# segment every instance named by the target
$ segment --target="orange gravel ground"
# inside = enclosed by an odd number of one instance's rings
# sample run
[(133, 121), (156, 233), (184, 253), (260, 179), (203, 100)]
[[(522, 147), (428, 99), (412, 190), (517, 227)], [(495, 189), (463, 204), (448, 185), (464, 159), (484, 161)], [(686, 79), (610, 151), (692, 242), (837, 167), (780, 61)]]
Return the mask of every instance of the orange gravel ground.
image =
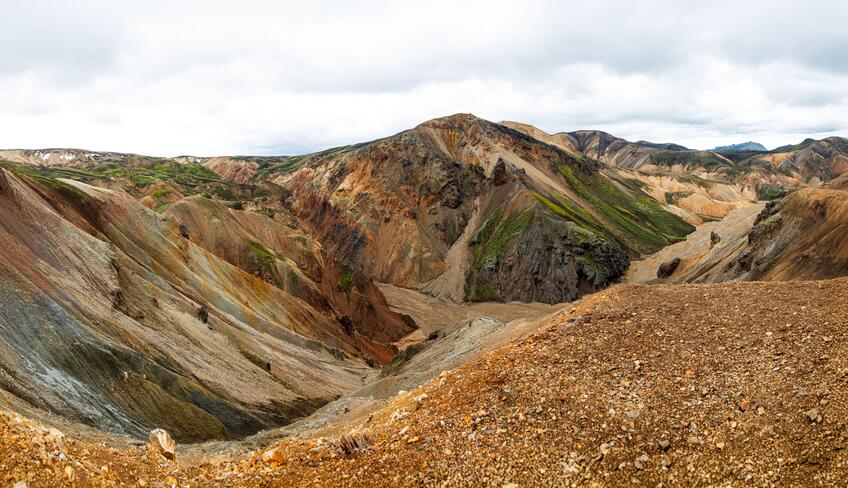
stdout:
[(369, 446), (346, 455), (338, 436), (287, 440), (264, 452), (234, 453), (230, 459), (184, 466), (138, 448), (112, 449), (84, 440), (60, 439), (42, 427), (14, 415), (0, 415), (0, 481), (9, 486), (24, 479), (28, 487), (77, 486), (494, 486), (848, 486), (848, 410), (848, 279), (815, 282), (741, 283), (660, 286), (621, 285), (584, 299), (577, 309), (565, 310), (537, 332), (397, 397), (359, 427)]

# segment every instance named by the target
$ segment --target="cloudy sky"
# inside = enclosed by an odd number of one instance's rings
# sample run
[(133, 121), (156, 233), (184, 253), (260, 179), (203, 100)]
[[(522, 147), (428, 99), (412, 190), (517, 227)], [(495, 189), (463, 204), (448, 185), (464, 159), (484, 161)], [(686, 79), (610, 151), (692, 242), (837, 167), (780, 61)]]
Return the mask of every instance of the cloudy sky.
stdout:
[(249, 1), (86, 1), (0, 0), (4, 19), (0, 41), (0, 148), (74, 147), (162, 155), (293, 154), (386, 136), (435, 117), (466, 111), (491, 120), (520, 120), (552, 132), (589, 128), (605, 130), (630, 140), (674, 141), (697, 149), (754, 139), (770, 147), (833, 134), (848, 135), (848, 1), (595, 1), (591, 2), (539, 1)]

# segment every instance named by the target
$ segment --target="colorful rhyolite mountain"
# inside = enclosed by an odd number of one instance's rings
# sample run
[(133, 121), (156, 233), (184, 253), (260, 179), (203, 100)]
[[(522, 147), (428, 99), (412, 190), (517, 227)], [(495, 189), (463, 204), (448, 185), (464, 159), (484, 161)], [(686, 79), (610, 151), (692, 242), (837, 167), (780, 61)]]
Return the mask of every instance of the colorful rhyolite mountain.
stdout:
[[(430, 121), (385, 139), (295, 157), (156, 158), (136, 155), (66, 149), (0, 151), (0, 329), (0, 398), (55, 413), (111, 431), (141, 436), (153, 427), (164, 427), (181, 440), (236, 437), (293, 420), (363, 385), (367, 377), (397, 354), (396, 343), (416, 330), (415, 321), (392, 310), (376, 283), (381, 282), (419, 290), (445, 301), (569, 301), (619, 281), (632, 260), (684, 239), (699, 224), (721, 218), (737, 208), (805, 186), (838, 185), (848, 169), (846, 140), (833, 138), (753, 154), (692, 151), (674, 144), (633, 143), (596, 131), (549, 134), (526, 124), (489, 122), (465, 113)], [(763, 240), (774, 231), (804, 237), (803, 216), (816, 189), (792, 194), (759, 223)], [(787, 272), (755, 268), (759, 254), (773, 252), (752, 237), (751, 266), (743, 277), (786, 277)], [(826, 201), (809, 207), (838, 217), (838, 205)]]

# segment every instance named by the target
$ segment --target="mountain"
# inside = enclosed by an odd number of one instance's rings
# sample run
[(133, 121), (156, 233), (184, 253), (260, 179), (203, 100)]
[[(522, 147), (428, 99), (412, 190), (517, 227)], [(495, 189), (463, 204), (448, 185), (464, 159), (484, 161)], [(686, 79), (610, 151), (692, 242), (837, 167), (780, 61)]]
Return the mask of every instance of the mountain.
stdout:
[(768, 153), (754, 155), (740, 163), (740, 167), (754, 169), (759, 167), (768, 169), (779, 174), (784, 175), (814, 186), (838, 177), (848, 172), (848, 139), (837, 137), (830, 137), (820, 140), (808, 139), (799, 144), (779, 147)]
[(693, 228), (629, 182), (604, 172), (604, 167), (596, 161), (573, 154), (509, 128), (464, 113), (426, 122), (415, 128), (381, 140), (306, 157), (298, 170), (270, 168), (266, 178), (290, 192), (288, 200), (299, 220), (338, 259), (380, 281), (421, 289), (456, 300), (517, 300), (553, 303), (569, 300), (612, 283), (623, 273), (630, 257), (652, 251), (682, 238)]
[(291, 421), (364, 384), (375, 369), (395, 359), (397, 344), (417, 329), (414, 320), (392, 310), (376, 281), (414, 288), (447, 300), (564, 302), (605, 287), (621, 278), (631, 258), (681, 239), (694, 229), (631, 181), (606, 171), (603, 164), (470, 115), (458, 115), (430, 121), (389, 138), (295, 157), (166, 158), (71, 149), (15, 150), (0, 152), (0, 244), (5, 251), (0, 259), (0, 328), (0, 391), (15, 401), (114, 433), (140, 437), (154, 427), (164, 427), (180, 441), (234, 438)]
[[(157, 214), (123, 191), (43, 176), (29, 168), (6, 164), (0, 168), (0, 242), (4, 251), (0, 259), (0, 327), (4, 331), (0, 340), (0, 388), (31, 405), (112, 432), (142, 437), (154, 426), (165, 427), (181, 440), (239, 437), (304, 416), (339, 395), (359, 387), (374, 365), (391, 360), (397, 350), (390, 344), (412, 331), (415, 325), (390, 310), (371, 282), (354, 275), (337, 278), (331, 273), (315, 284), (309, 277), (310, 264), (320, 261), (319, 247), (302, 234), (275, 225), (263, 215), (246, 216), (208, 201), (194, 199), (181, 205), (181, 213)], [(228, 249), (223, 259), (191, 240), (206, 244), (204, 226), (229, 219), (240, 224), (218, 234)], [(208, 208), (209, 219), (178, 221), (174, 216), (189, 215), (191, 205)], [(272, 279), (242, 270), (254, 265), (244, 247), (267, 269)], [(343, 292), (314, 297), (334, 278), (344, 283)], [(280, 275), (290, 276), (282, 285), (272, 281)], [(298, 261), (308, 270), (300, 273)]]
[[(844, 140), (836, 138), (806, 143), (755, 156), (773, 160), (733, 159), (672, 144), (632, 143), (597, 130), (549, 134), (526, 124), (489, 122), (467, 113), (432, 120), (386, 138), (298, 156), (161, 157), (70, 149), (0, 151), (0, 243), (5, 251), (0, 258), (0, 328), (0, 397), (116, 433), (139, 437), (155, 426), (165, 427), (181, 441), (242, 437), (262, 429), (288, 423), (366, 385), (382, 365), (404, 363), (417, 348), (399, 355), (400, 348), (433, 341), (425, 334), (383, 294), (386, 287), (404, 287), (438, 303), (489, 302), (569, 302), (622, 280), (631, 262), (685, 240), (697, 225), (720, 219), (762, 197), (780, 198), (792, 189), (821, 181), (801, 174), (829, 171), (834, 189), (844, 178)], [(795, 191), (778, 204), (783, 226), (750, 242), (752, 269), (728, 269), (720, 278), (777, 279), (794, 274), (822, 278), (829, 267), (841, 274), (841, 248), (829, 237), (840, 233), (838, 197), (829, 197), (811, 207), (795, 200), (809, 194)], [(819, 203), (832, 218), (804, 224)], [(809, 251), (818, 241), (834, 249), (824, 256)], [(741, 248), (721, 265), (743, 257)]]
[(719, 146), (712, 149), (712, 151), (717, 152), (751, 151), (757, 151), (766, 152), (767, 150), (764, 146), (756, 142), (748, 141), (749, 142), (740, 143), (724, 146)]

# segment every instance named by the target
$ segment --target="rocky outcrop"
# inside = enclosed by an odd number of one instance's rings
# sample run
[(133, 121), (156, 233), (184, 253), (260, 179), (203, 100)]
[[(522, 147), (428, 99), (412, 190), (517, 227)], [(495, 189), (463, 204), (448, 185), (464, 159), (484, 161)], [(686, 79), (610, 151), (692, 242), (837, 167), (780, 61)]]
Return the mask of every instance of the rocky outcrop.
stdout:
[(603, 288), (617, 281), (627, 269), (629, 257), (620, 247), (606, 239), (599, 237), (571, 222), (565, 222), (547, 213), (545, 206), (537, 202), (519, 214), (507, 217), (496, 214), (479, 229), (471, 241), (472, 257), (466, 285), (466, 298), (473, 301), (504, 300), (538, 301), (548, 303), (574, 300), (583, 295)]

